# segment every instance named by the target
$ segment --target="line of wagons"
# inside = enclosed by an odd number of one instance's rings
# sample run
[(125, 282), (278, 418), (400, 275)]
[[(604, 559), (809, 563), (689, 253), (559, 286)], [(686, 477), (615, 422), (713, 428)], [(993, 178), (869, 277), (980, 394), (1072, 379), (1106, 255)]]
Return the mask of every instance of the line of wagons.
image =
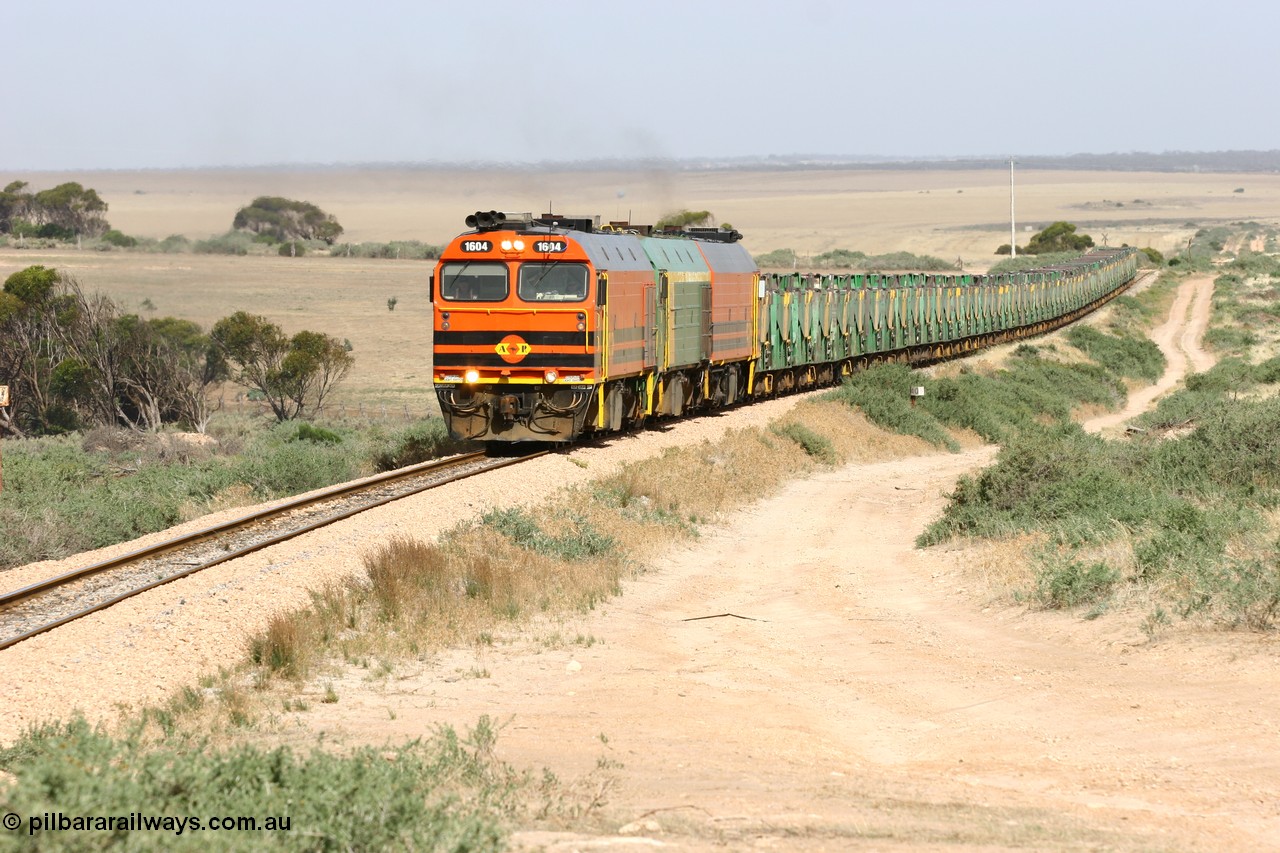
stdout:
[(1020, 337), (1039, 334), (1077, 319), (1120, 292), (1137, 275), (1137, 252), (1129, 248), (1096, 250), (1066, 264), (1011, 274), (762, 273), (732, 230), (694, 229), (672, 235), (584, 218), (509, 216), (492, 211), (467, 217), (472, 230), (452, 240), (433, 272), (433, 379), (443, 415), (453, 436), (490, 442), (575, 440), (584, 434), (630, 429), (653, 417), (669, 416), (827, 384), (875, 361), (929, 362)]

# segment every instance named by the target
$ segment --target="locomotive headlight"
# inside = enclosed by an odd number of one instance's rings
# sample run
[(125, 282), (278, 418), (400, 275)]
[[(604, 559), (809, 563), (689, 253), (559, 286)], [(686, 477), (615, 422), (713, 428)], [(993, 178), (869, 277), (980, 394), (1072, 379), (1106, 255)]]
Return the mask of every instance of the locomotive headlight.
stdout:
[(500, 244), (501, 249), (504, 251), (511, 251), (513, 247), (512, 241), (508, 240), (503, 240)]
[(477, 382), (479, 378), (479, 372), (475, 369), (469, 369), (464, 373), (465, 381), (470, 384), (473, 384)]
[(516, 239), (512, 244), (516, 251), (523, 251), (525, 248), (525, 243), (521, 240)]
[(544, 375), (545, 383), (552, 384), (558, 380), (558, 372), (554, 370), (547, 370)]

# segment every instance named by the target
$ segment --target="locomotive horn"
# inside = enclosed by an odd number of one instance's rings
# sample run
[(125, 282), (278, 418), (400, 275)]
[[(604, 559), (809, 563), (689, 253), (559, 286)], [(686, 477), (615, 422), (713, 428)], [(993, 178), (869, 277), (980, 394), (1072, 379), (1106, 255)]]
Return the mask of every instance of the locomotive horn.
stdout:
[(488, 211), (479, 211), (466, 217), (465, 222), (468, 227), (483, 231), (492, 230), (503, 227), (506, 223), (506, 213), (494, 210)]

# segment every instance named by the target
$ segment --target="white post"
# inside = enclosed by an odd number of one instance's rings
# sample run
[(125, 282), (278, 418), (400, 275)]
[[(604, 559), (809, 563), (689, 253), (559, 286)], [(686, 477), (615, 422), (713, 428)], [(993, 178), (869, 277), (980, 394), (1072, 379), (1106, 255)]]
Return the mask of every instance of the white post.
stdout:
[(1011, 251), (1011, 257), (1016, 258), (1016, 253), (1017, 249), (1016, 244), (1015, 209), (1014, 196), (1014, 160), (1011, 156), (1009, 163), (1010, 171), (1010, 205), (1011, 239), (1010, 247)]

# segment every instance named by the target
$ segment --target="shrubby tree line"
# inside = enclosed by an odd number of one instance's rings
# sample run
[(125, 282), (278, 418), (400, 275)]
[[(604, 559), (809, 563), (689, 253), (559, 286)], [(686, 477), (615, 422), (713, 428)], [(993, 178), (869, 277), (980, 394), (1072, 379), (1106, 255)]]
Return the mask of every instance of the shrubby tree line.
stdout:
[(247, 230), (278, 242), (300, 239), (307, 240), (321, 240), (330, 245), (344, 230), (334, 217), (309, 202), (262, 196), (255, 199), (249, 206), (239, 209), (233, 221), (233, 229)]
[[(1067, 252), (1083, 252), (1096, 245), (1090, 235), (1076, 234), (1076, 225), (1063, 221), (1053, 223), (1032, 236), (1025, 247), (1019, 246), (1017, 250), (1018, 254), (1040, 255)], [(1011, 244), (1002, 244), (995, 251), (995, 255), (1010, 255), (1012, 251)]]
[(279, 421), (294, 419), (321, 408), (333, 389), (346, 375), (354, 361), (343, 342), (322, 333), (304, 330), (288, 338), (276, 324), (261, 316), (240, 311), (215, 323), (210, 335), (213, 350), (227, 363), (229, 379), (260, 394)]
[(261, 196), (255, 199), (250, 205), (239, 210), (233, 219), (233, 230), (250, 232), (265, 241), (276, 244), (285, 244), (283, 254), (300, 255), (301, 241), (318, 240), (330, 246), (343, 232), (343, 228), (332, 215), (328, 214), (312, 203), (276, 197)]
[(10, 406), (0, 408), (0, 435), (58, 434), (93, 425), (111, 425), (155, 431), (165, 424), (177, 424), (203, 432), (214, 409), (209, 400), (211, 386), (228, 379), (249, 388), (265, 400), (278, 420), (297, 418), (316, 410), (348, 372), (354, 360), (342, 343), (319, 332), (303, 331), (289, 337), (263, 317), (239, 312), (219, 321), (207, 335), (197, 323), (170, 317), (143, 320), (100, 294), (86, 294), (74, 279), (53, 269), (33, 265), (8, 277), (0, 294), (0, 384), (10, 385)]
[(709, 226), (715, 220), (712, 212), (706, 210), (694, 211), (683, 209), (678, 211), (666, 214), (655, 223), (654, 228), (658, 230), (669, 229), (678, 229), (693, 226)]
[(26, 237), (36, 237), (67, 240), (81, 236), (93, 238), (103, 235), (110, 227), (105, 217), (108, 206), (93, 189), (87, 189), (77, 182), (63, 183), (51, 189), (35, 192), (29, 191), (27, 182), (15, 181), (8, 184), (0, 194), (0, 233)]
[[(1089, 235), (1076, 233), (1077, 228), (1074, 224), (1058, 220), (1032, 236), (1025, 247), (1018, 247), (1018, 256), (1074, 255), (1084, 252), (1096, 245)], [(1165, 265), (1165, 259), (1162, 253), (1150, 247), (1140, 249), (1149, 264), (1159, 267)], [(1011, 272), (1017, 270), (1017, 259), (1003, 261), (992, 268), (991, 272)], [(995, 255), (1012, 255), (1010, 244), (1002, 244), (996, 250)], [(1053, 263), (1055, 259), (1049, 258), (1045, 263)], [(1178, 263), (1175, 259), (1171, 264)]]
[(897, 252), (870, 256), (858, 250), (836, 249), (813, 255), (800, 255), (788, 247), (754, 256), (757, 265), (763, 268), (807, 270), (816, 269), (842, 269), (864, 271), (903, 270), (941, 272), (955, 272), (958, 264), (930, 255), (917, 255), (906, 252)]
[(29, 190), (27, 182), (13, 181), (0, 192), (0, 235), (68, 242), (81, 237), (96, 241), (91, 247), (101, 250), (128, 249), (153, 252), (246, 255), (255, 250), (255, 245), (270, 247), (283, 256), (301, 256), (315, 248), (326, 248), (332, 257), (431, 259), (439, 257), (442, 247), (417, 241), (394, 241), (387, 243), (336, 244), (344, 230), (336, 218), (310, 202), (263, 195), (238, 210), (227, 233), (194, 242), (177, 233), (162, 240), (133, 237), (112, 228), (104, 216), (108, 206), (94, 189), (70, 182), (39, 192)]

